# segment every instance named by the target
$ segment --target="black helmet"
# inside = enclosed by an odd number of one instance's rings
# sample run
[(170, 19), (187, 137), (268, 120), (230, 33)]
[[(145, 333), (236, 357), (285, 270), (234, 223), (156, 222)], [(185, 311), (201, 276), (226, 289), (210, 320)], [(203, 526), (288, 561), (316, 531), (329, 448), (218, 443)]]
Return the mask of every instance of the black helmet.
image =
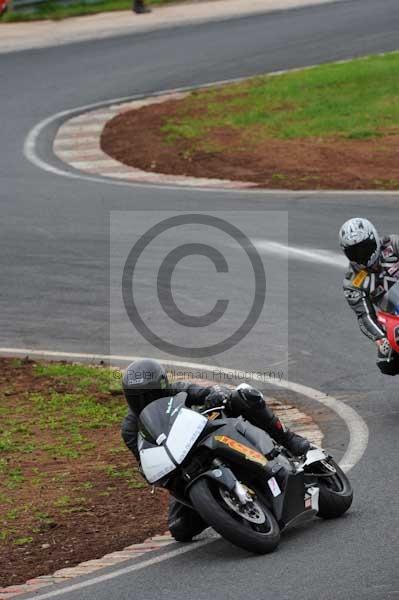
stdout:
[(145, 406), (165, 395), (164, 391), (169, 385), (166, 370), (156, 360), (150, 359), (141, 359), (130, 364), (125, 371), (122, 382), (124, 393), (130, 409), (138, 416)]

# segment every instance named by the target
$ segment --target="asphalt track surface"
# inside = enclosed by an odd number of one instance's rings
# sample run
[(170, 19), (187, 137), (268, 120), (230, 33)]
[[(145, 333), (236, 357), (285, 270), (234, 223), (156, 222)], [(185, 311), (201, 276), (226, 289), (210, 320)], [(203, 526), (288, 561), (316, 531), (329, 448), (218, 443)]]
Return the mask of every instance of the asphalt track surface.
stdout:
[[(24, 158), (22, 150), (26, 135), (39, 121), (59, 111), (109, 99), (335, 60), (398, 48), (399, 10), (397, 0), (359, 0), (200, 26), (9, 54), (0, 57), (1, 87), (1, 121), (0, 326), (2, 346), (103, 353), (110, 351), (109, 300), (110, 277), (109, 272), (109, 211), (218, 211), (228, 219), (231, 211), (244, 210), (250, 233), (259, 236), (259, 211), (282, 211), (288, 220), (288, 240), (293, 246), (336, 251), (337, 228), (345, 219), (356, 214), (367, 215), (384, 232), (398, 231), (397, 195), (374, 195), (248, 194), (165, 189), (141, 186), (123, 187), (63, 178), (40, 171)], [(313, 525), (287, 532), (277, 552), (267, 557), (251, 557), (219, 539), (198, 549), (96, 585), (62, 595), (67, 600), (138, 599), (142, 600), (256, 598), (282, 600), (394, 599), (399, 597), (397, 537), (399, 504), (397, 463), (399, 415), (396, 381), (381, 377), (374, 368), (374, 348), (362, 338), (341, 294), (341, 268), (292, 256), (288, 269), (288, 305), (278, 318), (288, 314), (289, 379), (323, 390), (344, 400), (360, 413), (370, 428), (370, 441), (362, 461), (350, 472), (357, 497), (349, 514), (338, 522), (315, 521)], [(208, 363), (261, 371), (279, 349), (274, 341), (278, 326), (269, 323), (258, 323), (255, 333), (224, 354), (202, 359)], [(54, 165), (58, 164), (50, 149), (54, 127), (39, 141), (38, 154)], [(205, 269), (197, 269), (194, 285), (212, 291)], [(149, 354), (150, 345), (138, 335), (133, 338), (135, 354)], [(272, 307), (284, 305), (282, 281), (271, 294)], [(131, 350), (132, 333), (120, 330), (118, 344)], [(191, 283), (181, 278), (182, 296), (195, 301)], [(275, 257), (267, 262), (272, 274), (283, 270), (283, 261)], [(153, 313), (153, 325), (165, 328), (162, 314)], [(247, 307), (239, 301), (234, 306), (236, 319)]]

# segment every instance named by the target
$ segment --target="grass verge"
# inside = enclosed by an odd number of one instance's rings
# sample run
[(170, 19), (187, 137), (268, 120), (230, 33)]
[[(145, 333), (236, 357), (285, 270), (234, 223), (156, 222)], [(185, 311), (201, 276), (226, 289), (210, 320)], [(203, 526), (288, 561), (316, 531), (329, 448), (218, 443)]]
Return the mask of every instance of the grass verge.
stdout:
[[(80, 2), (74, 2), (68, 5), (61, 5), (50, 0), (42, 4), (35, 11), (15, 11), (9, 10), (0, 18), (0, 22), (18, 22), (44, 20), (60, 20), (73, 17), (95, 14), (102, 12), (111, 12), (123, 10), (131, 10), (133, 0), (107, 0), (84, 3)], [(159, 6), (173, 3), (184, 2), (184, 0), (148, 0), (146, 4), (152, 6)]]
[(120, 373), (109, 369), (62, 363), (35, 362), (16, 359), (0, 359), (0, 565), (0, 586), (23, 582), (30, 577), (50, 573), (59, 568), (100, 556), (166, 529), (164, 499), (152, 495), (120, 437), (120, 423), (127, 410), (120, 383)]
[(102, 149), (120, 162), (149, 171), (172, 174), (253, 182), (262, 187), (294, 189), (374, 189), (399, 190), (399, 177), (397, 165), (397, 150), (399, 143), (399, 52), (373, 56), (342, 63), (334, 63), (274, 76), (261, 76), (237, 83), (194, 92), (184, 98), (120, 114), (106, 124), (101, 140)]
[(180, 102), (179, 115), (167, 120), (162, 129), (167, 141), (173, 143), (178, 140), (190, 140), (194, 147), (216, 129), (225, 128), (245, 133), (247, 140), (254, 143), (270, 137), (286, 140), (292, 139), (337, 137), (348, 140), (368, 139), (399, 133), (399, 52), (382, 56), (369, 57), (340, 64), (330, 64), (273, 77), (268, 76), (258, 77), (245, 82), (196, 92)]

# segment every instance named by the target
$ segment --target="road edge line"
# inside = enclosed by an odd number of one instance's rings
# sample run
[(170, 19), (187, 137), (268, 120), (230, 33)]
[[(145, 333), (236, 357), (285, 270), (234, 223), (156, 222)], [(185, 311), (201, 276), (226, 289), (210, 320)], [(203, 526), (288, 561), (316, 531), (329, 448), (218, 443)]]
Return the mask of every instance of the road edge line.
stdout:
[[(217, 191), (223, 193), (245, 193), (253, 195), (276, 195), (299, 196), (310, 195), (327, 196), (332, 195), (357, 196), (368, 195), (399, 196), (399, 191), (389, 190), (293, 190), (262, 188), (253, 189), (253, 183), (249, 182), (244, 186), (239, 184), (235, 187), (215, 187), (205, 185), (191, 184), (177, 181), (163, 184), (156, 181), (150, 182), (150, 176), (158, 177), (162, 175), (171, 179), (174, 177), (143, 171), (146, 176), (144, 180), (135, 181), (113, 178), (109, 176), (91, 175), (83, 171), (76, 169), (72, 171), (59, 168), (40, 158), (36, 148), (39, 137), (47, 127), (66, 117), (61, 123), (52, 142), (52, 149), (57, 138), (59, 129), (71, 119), (102, 108), (164, 96), (177, 94), (242, 82), (254, 76), (234, 78), (196, 85), (186, 86), (158, 91), (152, 93), (140, 94), (93, 103), (58, 112), (44, 119), (35, 125), (28, 133), (24, 141), (23, 152), (26, 159), (38, 168), (54, 175), (110, 185), (136, 187), (203, 192), (213, 192)], [(323, 64), (343, 64), (356, 60), (365, 60), (372, 56), (382, 56), (399, 53), (399, 50), (391, 51), (365, 55), (360, 57), (355, 56)], [(270, 77), (317, 68), (323, 63), (274, 71), (264, 74)], [(191, 181), (200, 178), (186, 178)], [(126, 166), (121, 163), (121, 167)]]

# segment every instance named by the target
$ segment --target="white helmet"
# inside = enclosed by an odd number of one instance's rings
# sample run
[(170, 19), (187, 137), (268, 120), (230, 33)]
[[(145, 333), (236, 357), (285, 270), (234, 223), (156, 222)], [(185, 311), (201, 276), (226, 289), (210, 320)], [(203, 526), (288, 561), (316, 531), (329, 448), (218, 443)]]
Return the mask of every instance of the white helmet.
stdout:
[(345, 254), (350, 261), (362, 267), (367, 268), (371, 267), (377, 260), (380, 254), (381, 242), (377, 231), (374, 225), (366, 219), (362, 218), (351, 218), (343, 224), (340, 230), (339, 237), (340, 245)]

